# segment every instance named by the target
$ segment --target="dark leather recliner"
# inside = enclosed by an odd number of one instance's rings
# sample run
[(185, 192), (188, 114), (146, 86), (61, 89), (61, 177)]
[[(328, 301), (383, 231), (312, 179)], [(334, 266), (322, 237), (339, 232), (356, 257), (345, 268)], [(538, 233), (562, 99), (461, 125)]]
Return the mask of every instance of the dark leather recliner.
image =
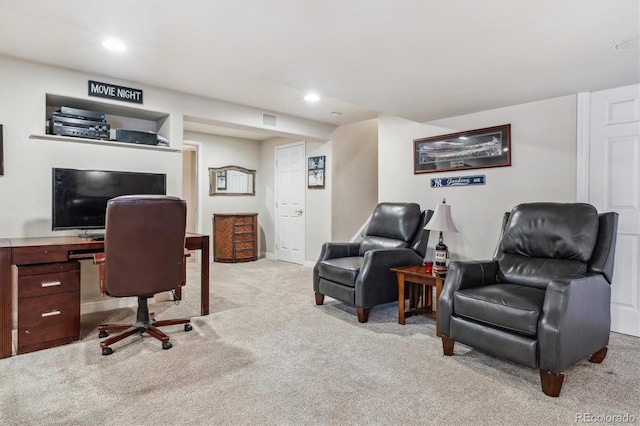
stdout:
[(171, 319), (156, 321), (150, 319), (147, 299), (158, 293), (178, 289), (185, 281), (185, 248), (186, 202), (177, 197), (157, 195), (131, 195), (116, 197), (108, 201), (106, 213), (105, 240), (105, 253), (94, 256), (94, 262), (100, 266), (100, 279), (103, 290), (107, 295), (115, 297), (138, 296), (137, 321), (132, 324), (105, 324), (98, 327), (100, 338), (108, 336), (108, 331), (120, 331), (121, 333), (110, 337), (100, 343), (103, 355), (110, 355), (113, 351), (111, 345), (131, 335), (146, 333), (162, 342), (162, 349), (171, 349), (170, 338), (157, 327), (184, 324), (185, 332), (192, 329), (189, 318)]
[(319, 259), (314, 267), (313, 282), (316, 305), (322, 305), (326, 295), (356, 307), (359, 323), (367, 322), (371, 306), (398, 300), (396, 274), (388, 270), (392, 267), (422, 263), (425, 255), (429, 232), (423, 229), (433, 213), (431, 210), (422, 211), (417, 203), (379, 203), (374, 211), (365, 235), (360, 242), (330, 242), (323, 245)]
[(600, 363), (606, 355), (610, 331), (610, 304), (618, 215), (614, 212), (599, 214), (592, 205), (580, 203), (530, 203), (518, 205), (504, 216), (501, 236), (492, 261), (454, 262), (450, 264), (439, 303), (438, 314), (444, 354), (451, 357), (455, 341), (474, 347), (490, 355), (539, 369), (543, 393), (557, 397), (561, 389), (565, 370), (582, 359), (589, 358), (591, 362)]

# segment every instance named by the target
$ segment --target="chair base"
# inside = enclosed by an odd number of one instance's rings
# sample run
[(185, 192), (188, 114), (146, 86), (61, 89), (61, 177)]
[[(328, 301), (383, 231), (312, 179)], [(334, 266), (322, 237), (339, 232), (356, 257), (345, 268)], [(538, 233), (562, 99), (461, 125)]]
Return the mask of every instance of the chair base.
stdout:
[(100, 342), (103, 355), (109, 355), (114, 352), (110, 346), (134, 334), (139, 333), (141, 334), (146, 333), (162, 342), (163, 349), (170, 349), (172, 346), (167, 335), (161, 331), (158, 327), (183, 324), (185, 325), (184, 330), (187, 331), (193, 330), (189, 318), (174, 319), (157, 321), (151, 321), (148, 309), (148, 297), (138, 297), (137, 320), (134, 324), (105, 324), (98, 326), (99, 336), (101, 338), (108, 336), (108, 331), (120, 331), (120, 333)]
[[(541, 385), (543, 393), (552, 397), (558, 397), (562, 387), (564, 379), (564, 373), (557, 374), (544, 370), (539, 370)], [(452, 356), (455, 341), (444, 335), (441, 337), (444, 356)], [(606, 356), (608, 348), (604, 347), (590, 356), (589, 361), (593, 363), (601, 363)]]
[[(366, 323), (368, 320), (369, 315), (370, 311), (370, 307), (361, 308), (357, 307), (359, 308), (356, 308), (358, 321), (361, 323)], [(315, 292), (315, 301), (316, 305), (321, 305), (323, 304), (325, 295), (319, 292)]]

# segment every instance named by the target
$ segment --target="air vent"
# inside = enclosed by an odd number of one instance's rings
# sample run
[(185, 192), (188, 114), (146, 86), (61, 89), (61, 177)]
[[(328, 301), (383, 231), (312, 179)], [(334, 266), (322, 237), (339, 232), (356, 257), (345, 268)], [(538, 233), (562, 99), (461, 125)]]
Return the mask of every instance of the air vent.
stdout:
[(263, 114), (263, 123), (264, 125), (275, 126), (277, 125), (277, 118), (275, 115), (265, 114), (267, 113)]

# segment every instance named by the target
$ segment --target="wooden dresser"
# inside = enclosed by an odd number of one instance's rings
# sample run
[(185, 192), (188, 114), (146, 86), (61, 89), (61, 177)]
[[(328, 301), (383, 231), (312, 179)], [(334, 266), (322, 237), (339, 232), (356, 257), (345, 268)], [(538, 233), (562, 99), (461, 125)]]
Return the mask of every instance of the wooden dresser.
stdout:
[(213, 233), (214, 239), (213, 246), (214, 262), (224, 262), (229, 263), (253, 261), (257, 260), (258, 241), (257, 234), (258, 228), (257, 217), (258, 213), (222, 213), (213, 215)]

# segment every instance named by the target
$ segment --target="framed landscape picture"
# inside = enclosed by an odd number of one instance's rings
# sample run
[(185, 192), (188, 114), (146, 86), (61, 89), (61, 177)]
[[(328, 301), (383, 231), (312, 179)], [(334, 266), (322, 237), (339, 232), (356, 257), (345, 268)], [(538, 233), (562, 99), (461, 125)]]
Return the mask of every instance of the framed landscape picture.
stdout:
[(510, 124), (504, 125), (432, 137), (423, 138), (414, 140), (414, 174), (438, 172), (445, 171), (511, 166)]

